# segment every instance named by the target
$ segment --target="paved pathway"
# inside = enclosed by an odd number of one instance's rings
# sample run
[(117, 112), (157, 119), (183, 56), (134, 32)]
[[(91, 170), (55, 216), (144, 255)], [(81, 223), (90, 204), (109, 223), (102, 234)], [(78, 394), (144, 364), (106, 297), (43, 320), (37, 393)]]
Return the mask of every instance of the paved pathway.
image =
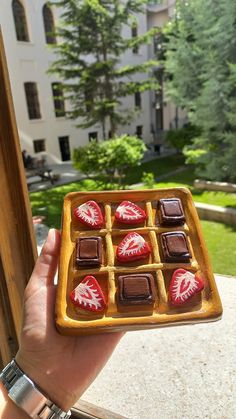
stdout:
[[(55, 184), (55, 186), (59, 186), (65, 184), (80, 180), (86, 177), (86, 176), (79, 172), (80, 171), (75, 170), (71, 162), (67, 163), (50, 165), (53, 174), (59, 174), (60, 178)], [(30, 184), (30, 192), (43, 190), (53, 187), (49, 181), (40, 181), (40, 177), (34, 176), (35, 183)], [(173, 155), (173, 150), (163, 150), (162, 154), (160, 155), (151, 150), (147, 150), (144, 157), (143, 161), (150, 161), (157, 158), (161, 158), (169, 155)]]

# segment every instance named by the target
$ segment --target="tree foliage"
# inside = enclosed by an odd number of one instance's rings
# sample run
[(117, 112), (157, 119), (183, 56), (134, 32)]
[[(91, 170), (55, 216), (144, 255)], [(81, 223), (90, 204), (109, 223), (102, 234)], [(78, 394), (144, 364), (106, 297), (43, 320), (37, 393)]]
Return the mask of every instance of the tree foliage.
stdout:
[[(130, 50), (137, 51), (142, 45), (150, 42), (156, 32), (155, 27), (143, 34), (131, 34), (132, 28), (136, 28), (138, 15), (144, 12), (143, 8), (147, 0), (129, 0), (125, 1), (115, 0), (54, 0), (50, 3), (61, 8), (61, 22), (57, 28), (58, 44), (53, 46), (56, 56), (55, 62), (51, 66), (50, 72), (59, 76), (60, 80), (64, 81), (64, 89), (71, 104), (71, 108), (67, 115), (73, 119), (80, 118), (78, 126), (87, 128), (99, 122), (102, 126), (104, 138), (108, 137), (108, 130), (114, 136), (118, 125), (123, 125), (129, 122), (135, 115), (134, 111), (121, 107), (121, 99), (135, 93), (157, 88), (156, 78), (147, 75), (157, 63), (154, 59), (139, 64), (121, 65), (121, 58)], [(128, 38), (124, 35), (123, 29), (129, 27), (130, 34)], [(132, 77), (139, 74), (143, 77)]]
[(89, 176), (92, 175), (106, 175), (106, 178), (113, 181), (117, 180), (120, 185), (124, 178), (125, 172), (130, 168), (138, 165), (143, 157), (146, 147), (143, 141), (135, 136), (124, 135), (110, 140), (100, 142), (92, 141), (88, 145), (74, 149), (73, 156), (73, 163), (74, 167)]
[(195, 139), (192, 145), (185, 148), (185, 153), (191, 163), (196, 162), (197, 174), (215, 180), (223, 180), (236, 181), (235, 169), (236, 153), (236, 29), (236, 3), (226, 0), (196, 0), (188, 2), (184, 0), (177, 1), (176, 18), (167, 26), (165, 34), (167, 38), (165, 71), (168, 79), (168, 94), (177, 105), (183, 107), (187, 110), (190, 121), (201, 129), (201, 133)]
[(194, 138), (195, 138), (201, 134), (201, 131), (199, 127), (194, 126), (191, 124), (186, 124), (186, 125), (180, 128), (175, 129), (171, 129), (166, 133), (165, 137), (165, 141), (173, 146), (177, 151), (182, 152), (185, 146), (193, 144), (192, 143)]

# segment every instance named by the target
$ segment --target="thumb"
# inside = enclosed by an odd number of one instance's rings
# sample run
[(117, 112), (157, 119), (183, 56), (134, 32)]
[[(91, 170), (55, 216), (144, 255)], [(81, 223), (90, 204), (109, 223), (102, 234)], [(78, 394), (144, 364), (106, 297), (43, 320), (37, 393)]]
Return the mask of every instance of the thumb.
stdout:
[(33, 287), (53, 285), (54, 276), (55, 276), (57, 268), (60, 246), (60, 242), (61, 236), (59, 231), (55, 229), (50, 229), (46, 240), (44, 244), (40, 255), (37, 261), (29, 282), (27, 288)]

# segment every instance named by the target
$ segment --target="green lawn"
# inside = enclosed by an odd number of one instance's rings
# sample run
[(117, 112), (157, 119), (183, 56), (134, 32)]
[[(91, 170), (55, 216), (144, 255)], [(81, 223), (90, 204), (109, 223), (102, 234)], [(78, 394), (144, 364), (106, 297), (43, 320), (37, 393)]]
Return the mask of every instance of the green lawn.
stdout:
[[(232, 275), (236, 275), (236, 228), (232, 226), (227, 226), (221, 223), (202, 221), (204, 235), (213, 265), (213, 270), (218, 273)], [(99, 187), (95, 181), (91, 180), (84, 180), (46, 190), (41, 192), (30, 193), (30, 198), (33, 215), (42, 215), (46, 216), (45, 223), (50, 227), (60, 228), (61, 222), (61, 213), (64, 196), (70, 192), (100, 189), (104, 189), (102, 182)], [(156, 188), (184, 186), (188, 187), (192, 192), (195, 201), (236, 208), (236, 194), (217, 192), (198, 191), (193, 188), (193, 181), (195, 177), (192, 169), (188, 167), (185, 171), (171, 176), (167, 178), (163, 181), (155, 185)], [(181, 157), (172, 156), (167, 158), (159, 159), (149, 162), (129, 171), (128, 177), (132, 183), (136, 182), (140, 182), (143, 171), (150, 172), (154, 169), (156, 177), (160, 176), (169, 171), (178, 168), (181, 164)]]
[(213, 222), (207, 221), (201, 221), (203, 233), (207, 246), (209, 254), (213, 267), (213, 271), (216, 273), (236, 276), (236, 227), (226, 225), (222, 223)]
[(194, 172), (193, 172), (192, 168), (187, 168), (184, 172), (178, 173), (166, 178), (161, 182), (156, 183), (154, 187), (158, 188), (175, 187), (184, 186), (190, 189), (192, 193), (194, 201), (199, 202), (228, 207), (236, 208), (236, 193), (230, 193), (210, 191), (199, 191), (193, 187), (193, 182), (195, 178)]
[(66, 194), (70, 192), (73, 192), (89, 190), (94, 190), (97, 186), (95, 182), (91, 180), (85, 180), (76, 182), (61, 186), (53, 188), (43, 191), (30, 193), (30, 198), (32, 210), (33, 215), (41, 215), (45, 216), (45, 224), (52, 227), (60, 228), (61, 222), (61, 214), (63, 203), (63, 199)]
[(167, 173), (175, 170), (184, 165), (184, 157), (181, 155), (172, 155), (174, 156), (169, 156), (152, 160), (148, 162), (142, 163), (141, 165), (131, 169), (130, 168), (126, 177), (126, 184), (132, 184), (141, 182), (143, 172), (153, 172), (155, 179)]

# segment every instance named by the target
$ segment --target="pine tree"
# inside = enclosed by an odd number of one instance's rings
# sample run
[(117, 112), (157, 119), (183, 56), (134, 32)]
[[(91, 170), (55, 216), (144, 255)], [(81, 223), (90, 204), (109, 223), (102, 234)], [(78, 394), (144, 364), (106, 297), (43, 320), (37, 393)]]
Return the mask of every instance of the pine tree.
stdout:
[(236, 3), (225, 0), (195, 0), (189, 2), (178, 0), (176, 18), (166, 29), (168, 39), (165, 68), (168, 79), (168, 93), (178, 106), (182, 106), (187, 110), (190, 121), (201, 128), (201, 135), (196, 138), (191, 146), (186, 148), (185, 153), (188, 157), (188, 161), (196, 163), (197, 174), (215, 180), (236, 180), (235, 164), (236, 158), (236, 120), (235, 116), (236, 104)]
[[(108, 137), (109, 130), (112, 138), (115, 134), (118, 126), (126, 124), (134, 118), (135, 113), (128, 109), (121, 108), (122, 98), (136, 93), (158, 88), (156, 78), (150, 76), (151, 69), (158, 64), (155, 60), (149, 60), (141, 64), (121, 66), (121, 59), (128, 50), (138, 51), (141, 46), (151, 41), (157, 29), (152, 29), (141, 35), (136, 35), (137, 15), (144, 12), (145, 0), (129, 0), (125, 1), (115, 0), (55, 0), (51, 3), (61, 8), (61, 22), (57, 28), (58, 44), (54, 46), (56, 58), (49, 72), (57, 74), (64, 83), (64, 90), (71, 104), (71, 108), (67, 115), (71, 118), (77, 120), (79, 127), (87, 128), (99, 122), (103, 129), (104, 138)], [(127, 40), (122, 33), (124, 26), (128, 26), (134, 35)], [(137, 73), (142, 75), (142, 79), (136, 77)]]

